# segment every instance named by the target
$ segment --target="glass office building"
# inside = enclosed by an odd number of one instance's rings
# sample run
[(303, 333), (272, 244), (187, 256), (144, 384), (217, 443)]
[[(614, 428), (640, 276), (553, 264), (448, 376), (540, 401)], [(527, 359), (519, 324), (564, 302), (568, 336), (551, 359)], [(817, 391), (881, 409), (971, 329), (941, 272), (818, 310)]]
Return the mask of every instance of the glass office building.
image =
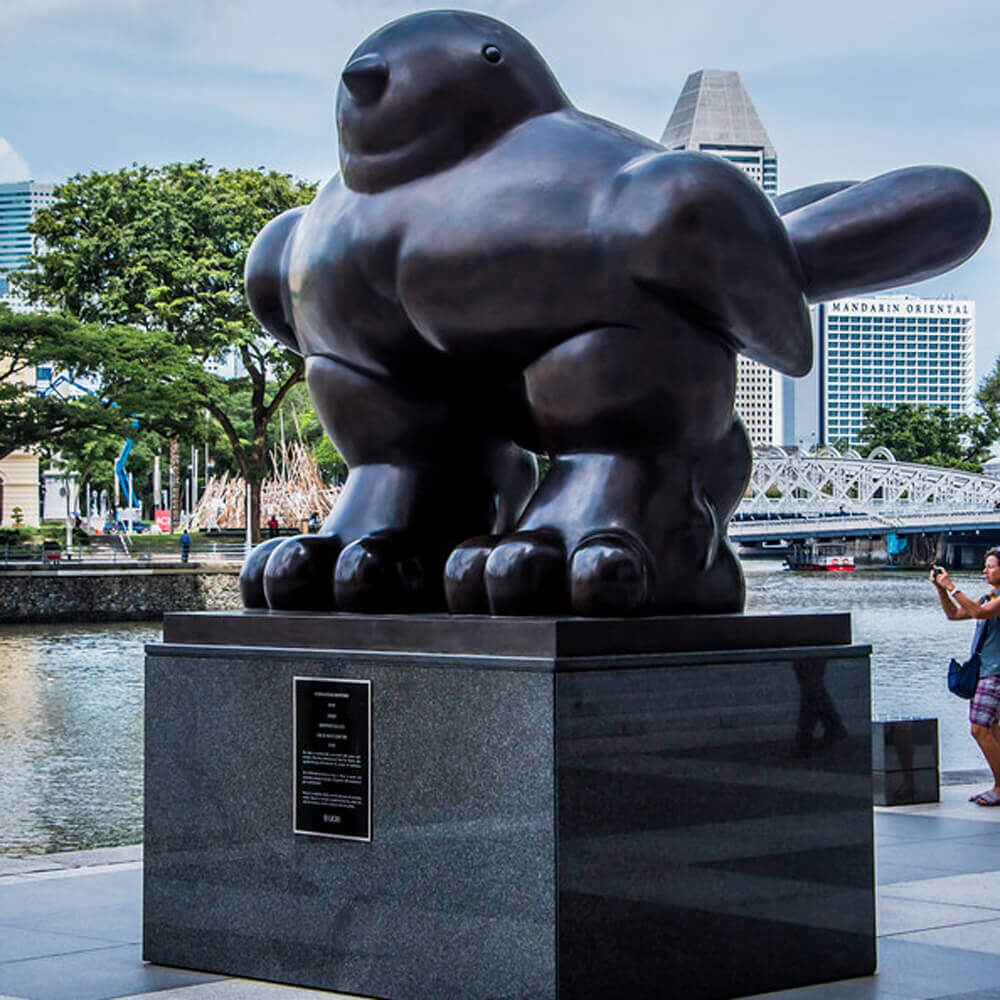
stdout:
[[(19, 181), (0, 184), (0, 302), (19, 312), (31, 311), (29, 305), (12, 291), (7, 278), (9, 272), (24, 266), (35, 247), (35, 239), (26, 229), (35, 211), (54, 202), (53, 185)], [(20, 517), (25, 525), (38, 527), (40, 514), (39, 495), (39, 460), (37, 454), (29, 451), (15, 451), (0, 459), (0, 526), (11, 526), (15, 508), (20, 509)], [(34, 372), (24, 374), (24, 380), (30, 385), (34, 380)]]
[(27, 310), (27, 304), (15, 295), (7, 279), (8, 273), (24, 266), (29, 256), (35, 249), (35, 239), (28, 231), (28, 226), (35, 212), (54, 203), (53, 184), (37, 184), (31, 180), (0, 184), (0, 301), (19, 311)]
[(901, 403), (932, 406), (945, 405), (952, 414), (971, 414), (974, 405), (975, 331), (975, 302), (967, 299), (928, 299), (907, 295), (888, 295), (835, 300), (819, 306), (820, 438), (827, 443), (857, 444), (864, 421), (864, 407), (870, 403), (893, 407)]

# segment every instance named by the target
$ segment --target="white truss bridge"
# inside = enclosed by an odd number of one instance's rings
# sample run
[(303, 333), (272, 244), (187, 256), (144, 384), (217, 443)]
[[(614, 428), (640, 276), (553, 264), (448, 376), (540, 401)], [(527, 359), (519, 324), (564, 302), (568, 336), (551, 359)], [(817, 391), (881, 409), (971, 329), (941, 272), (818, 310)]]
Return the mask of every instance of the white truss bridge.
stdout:
[(896, 461), (889, 449), (877, 448), (865, 458), (853, 449), (843, 454), (830, 447), (810, 454), (772, 447), (757, 450), (748, 491), (729, 526), (729, 536), (744, 541), (811, 536), (833, 536), (942, 531), (977, 531), (1000, 528), (1000, 480), (956, 470)]

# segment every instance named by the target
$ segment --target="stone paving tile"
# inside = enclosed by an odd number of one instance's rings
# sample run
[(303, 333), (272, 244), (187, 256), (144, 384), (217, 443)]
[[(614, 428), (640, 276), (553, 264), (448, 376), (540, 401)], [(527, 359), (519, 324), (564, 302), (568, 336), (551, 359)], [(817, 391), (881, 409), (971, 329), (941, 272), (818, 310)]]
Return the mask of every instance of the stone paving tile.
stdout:
[(947, 877), (952, 874), (947, 871), (906, 864), (898, 864), (878, 859), (876, 866), (876, 882), (878, 886), (885, 886), (898, 883), (906, 883), (941, 877)]
[(30, 874), (40, 872), (68, 870), (112, 865), (142, 863), (142, 845), (127, 845), (127, 846), (37, 855), (24, 854), (20, 855), (0, 855), (0, 879), (10, 876)]
[(879, 866), (896, 864), (902, 866), (921, 868), (947, 875), (990, 872), (1000, 869), (1000, 844), (987, 844), (971, 843), (966, 839), (953, 841), (949, 839), (947, 847), (938, 842), (879, 845), (877, 852), (877, 862)]
[(122, 943), (104, 938), (96, 939), (92, 937), (34, 927), (24, 927), (0, 924), (0, 965), (10, 962), (16, 962), (56, 955), (74, 954)]
[(896, 898), (879, 893), (877, 909), (877, 927), (879, 937), (893, 936), (920, 930), (924, 930), (998, 920), (997, 910), (987, 908), (930, 902), (918, 900)]
[(966, 820), (1000, 825), (1000, 808), (986, 808), (976, 806), (968, 801), (971, 794), (989, 788), (992, 782), (988, 777), (976, 783), (941, 787), (941, 802), (882, 808), (878, 810), (880, 814), (886, 814), (904, 817), (931, 817), (946, 820)]
[(895, 940), (978, 952), (1000, 956), (1000, 918), (994, 920), (956, 926), (920, 930), (896, 936)]
[(995, 826), (989, 827), (982, 825), (981, 830), (989, 829), (993, 832), (978, 832), (973, 835), (965, 837), (955, 838), (953, 847), (957, 850), (961, 849), (960, 845), (972, 845), (1000, 847), (1000, 827)]
[(366, 1000), (355, 996), (325, 991), (320, 991), (241, 979), (229, 979), (218, 982), (132, 995), (119, 1000)]
[(890, 997), (893, 993), (916, 1000), (937, 1000), (941, 997), (976, 990), (994, 988), (1000, 981), (1000, 957), (992, 955), (904, 940), (898, 936), (879, 939), (879, 985)]
[(106, 865), (83, 868), (68, 868), (64, 867), (48, 868), (22, 874), (11, 874), (0, 877), (0, 889), (7, 889), (18, 884), (41, 885), (47, 882), (106, 874), (141, 870), (144, 864), (140, 862), (125, 862), (114, 865)]
[(104, 1000), (210, 981), (219, 978), (189, 971), (149, 965), (142, 962), (138, 943), (93, 949), (89, 951), (0, 964), (0, 992), (33, 1000)]
[(890, 992), (877, 977), (845, 981), (795, 989), (778, 993), (760, 994), (744, 1000), (933, 1000), (932, 996), (918, 997), (896, 992)]
[(960, 994), (950, 993), (946, 996), (935, 997), (934, 1000), (1000, 1000), (1000, 987), (983, 990), (977, 990), (970, 992), (964, 992)]
[[(879, 816), (876, 822), (876, 832), (879, 837), (885, 834), (910, 841), (936, 841), (974, 836), (990, 833), (996, 828), (994, 823), (968, 817), (946, 817), (938, 815), (913, 814), (905, 816), (901, 815)], [(969, 810), (976, 808), (969, 803), (965, 808)], [(991, 810), (989, 815), (993, 816), (998, 810)]]
[(881, 895), (888, 897), (982, 907), (1000, 912), (1000, 872), (992, 871), (890, 884), (882, 887)]
[(116, 847), (68, 852), (61, 852), (48, 856), (63, 867), (72, 868), (99, 866), (141, 861), (143, 857), (143, 848), (141, 844)]
[(0, 878), (15, 875), (22, 875), (41, 871), (62, 870), (63, 866), (51, 859), (50, 855), (40, 855), (25, 857), (0, 856)]
[(141, 897), (140, 892), (141, 876), (134, 865), (123, 864), (100, 869), (76, 869), (0, 879), (0, 926), (28, 931), (37, 930), (88, 938), (104, 944), (120, 944), (138, 941), (140, 936)]

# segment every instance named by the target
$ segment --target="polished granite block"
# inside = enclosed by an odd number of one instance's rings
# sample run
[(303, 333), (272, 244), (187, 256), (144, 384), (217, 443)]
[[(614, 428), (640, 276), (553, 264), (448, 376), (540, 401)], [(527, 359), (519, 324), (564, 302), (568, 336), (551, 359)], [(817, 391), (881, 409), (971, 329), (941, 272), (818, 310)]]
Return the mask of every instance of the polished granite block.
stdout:
[[(153, 962), (397, 1000), (585, 1000), (615, 996), (715, 1000), (870, 974), (875, 967), (869, 648), (851, 645), (843, 616), (716, 617), (709, 646), (691, 651), (689, 619), (636, 620), (628, 624), (547, 620), (429, 618), (379, 631), (351, 616), (296, 616), (283, 633), (282, 617), (271, 612), (236, 629), (230, 616), (171, 616), (163, 643), (148, 648), (144, 956)], [(292, 677), (369, 680), (372, 712), (372, 840), (360, 842), (293, 834)], [(430, 651), (389, 649), (407, 629), (421, 631)], [(609, 634), (638, 652), (608, 653)], [(787, 634), (813, 639), (810, 645), (788, 645)], [(460, 646), (463, 636), (474, 654), (440, 650)], [(735, 648), (734, 635), (757, 644)]]
[(873, 791), (875, 804), (888, 806), (935, 802), (940, 801), (938, 719), (877, 720), (872, 723)]
[(939, 772), (935, 769), (914, 769), (907, 771), (873, 771), (873, 803), (882, 806), (907, 805), (940, 802), (940, 791)]
[(880, 718), (872, 723), (873, 769), (879, 771), (890, 771), (920, 769), (937, 769), (939, 760), (938, 720), (934, 718), (893, 720)]
[[(866, 656), (796, 658), (794, 652), (753, 663), (717, 663), (677, 669), (604, 671), (558, 675), (556, 688), (559, 845), (560, 995), (578, 1000), (612, 996), (718, 998), (774, 991), (807, 983), (865, 975), (874, 971), (873, 857), (868, 726), (868, 664)], [(818, 709), (831, 729), (805, 730)]]
[[(241, 657), (236, 650), (229, 657), (149, 656), (147, 669), (146, 714), (147, 738), (144, 909), (144, 956), (148, 961), (371, 996), (408, 998), (505, 996), (544, 997), (555, 973), (552, 679), (542, 674), (498, 670), (440, 669), (394, 661), (356, 663), (348, 654), (322, 659), (288, 659), (279, 653)], [(373, 836), (369, 844), (292, 833), (291, 679), (294, 675), (370, 679), (373, 693)]]
[(577, 657), (708, 650), (759, 649), (767, 647), (800, 647), (851, 643), (851, 631), (849, 614), (714, 615), (644, 618), (640, 628), (635, 618), (604, 619), (427, 614), (423, 615), (379, 615), (323, 614), (244, 609), (240, 611), (167, 613), (164, 617), (164, 643), (215, 644), (237, 638), (240, 646), (372, 650), (395, 652), (447, 653), (463, 655)]

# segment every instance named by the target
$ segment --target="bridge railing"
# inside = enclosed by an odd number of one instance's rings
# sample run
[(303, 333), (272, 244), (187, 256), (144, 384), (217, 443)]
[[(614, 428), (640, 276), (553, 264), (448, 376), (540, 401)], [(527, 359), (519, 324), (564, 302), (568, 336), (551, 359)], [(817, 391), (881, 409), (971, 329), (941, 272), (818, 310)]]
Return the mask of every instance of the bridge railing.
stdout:
[(853, 451), (841, 455), (829, 448), (814, 454), (770, 448), (756, 453), (744, 508), (773, 509), (774, 503), (785, 505), (790, 509), (825, 511), (843, 506), (848, 511), (896, 508), (894, 514), (914, 507), (924, 511), (934, 506), (946, 512), (957, 508), (981, 510), (1000, 508), (1000, 480), (962, 470), (899, 462), (886, 449), (877, 449), (866, 459)]
[(891, 519), (913, 516), (923, 517), (946, 516), (960, 513), (993, 516), (1000, 516), (1000, 507), (945, 503), (922, 503), (870, 501), (864, 505), (832, 500), (828, 502), (805, 501), (789, 498), (747, 500), (740, 504), (732, 518), (737, 520), (814, 517), (873, 517)]
[(928, 532), (991, 528), (1000, 531), (1000, 511), (965, 510), (923, 511), (911, 509), (904, 513), (887, 516), (881, 513), (847, 512), (798, 514), (793, 516), (775, 514), (768, 516), (737, 516), (729, 522), (729, 536), (734, 539), (749, 538), (777, 538), (806, 537), (810, 535), (846, 535), (885, 534), (891, 532)]

